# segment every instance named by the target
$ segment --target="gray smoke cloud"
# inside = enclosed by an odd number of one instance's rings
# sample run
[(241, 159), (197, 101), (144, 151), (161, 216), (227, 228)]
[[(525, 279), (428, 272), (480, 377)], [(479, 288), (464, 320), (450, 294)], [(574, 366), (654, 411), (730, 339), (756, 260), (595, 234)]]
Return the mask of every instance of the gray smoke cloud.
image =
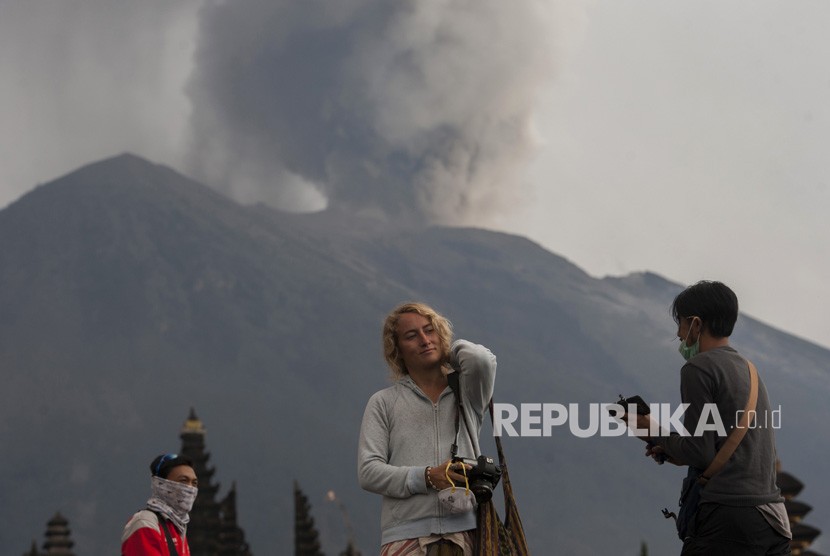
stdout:
[(205, 4), (202, 10), (195, 68), (187, 89), (192, 102), (192, 173), (246, 201), (258, 200), (293, 210), (314, 202), (311, 188), (326, 198), (329, 206), (396, 217), (408, 214), (434, 222), (463, 222), (503, 208), (514, 200), (517, 175), (535, 146), (532, 118), (535, 96), (552, 72), (550, 9), (543, 1), (465, 0), (418, 0), (387, 2), (376, 0), (238, 0)]

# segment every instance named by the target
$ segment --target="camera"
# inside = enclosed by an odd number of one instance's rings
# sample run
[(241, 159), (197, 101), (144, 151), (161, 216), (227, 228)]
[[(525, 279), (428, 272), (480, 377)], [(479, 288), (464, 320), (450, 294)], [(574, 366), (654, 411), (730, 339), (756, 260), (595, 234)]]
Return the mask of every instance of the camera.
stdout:
[(453, 461), (472, 465), (472, 468), (466, 471), (466, 475), (469, 483), (469, 488), (474, 494), (477, 504), (485, 503), (492, 498), (493, 489), (499, 482), (502, 472), (500, 467), (494, 463), (493, 458), (483, 455), (479, 455), (476, 461), (459, 458), (454, 458)]
[[(633, 396), (626, 399), (623, 395), (619, 395), (619, 399), (615, 404), (623, 407), (624, 411), (628, 411), (629, 405), (636, 405), (636, 411), (638, 415), (650, 415), (650, 406), (639, 396)], [(668, 456), (664, 454), (655, 454), (654, 458), (661, 466), (668, 458)], [(653, 445), (648, 442), (647, 447), (651, 448)]]
[(648, 404), (639, 396), (634, 396), (626, 398), (619, 394), (619, 400), (615, 403), (623, 407), (624, 410), (627, 411), (630, 404), (636, 405), (636, 410), (637, 414), (642, 415), (650, 415), (650, 408)]

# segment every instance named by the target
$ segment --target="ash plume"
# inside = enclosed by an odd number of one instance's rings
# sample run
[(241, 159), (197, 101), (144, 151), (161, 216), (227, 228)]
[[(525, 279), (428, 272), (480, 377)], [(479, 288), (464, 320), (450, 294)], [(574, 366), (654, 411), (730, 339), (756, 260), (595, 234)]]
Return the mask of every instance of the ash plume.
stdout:
[(516, 199), (517, 173), (534, 149), (532, 117), (536, 92), (552, 73), (549, 10), (542, 1), (464, 0), (414, 0), (394, 2), (363, 0), (236, 0), (209, 3), (202, 9), (195, 69), (187, 89), (193, 105), (191, 159), (194, 174), (245, 201), (262, 201), (293, 210), (308, 205), (310, 188), (324, 196), (329, 207), (379, 214), (389, 218), (411, 217), (431, 222), (466, 222), (504, 208)]

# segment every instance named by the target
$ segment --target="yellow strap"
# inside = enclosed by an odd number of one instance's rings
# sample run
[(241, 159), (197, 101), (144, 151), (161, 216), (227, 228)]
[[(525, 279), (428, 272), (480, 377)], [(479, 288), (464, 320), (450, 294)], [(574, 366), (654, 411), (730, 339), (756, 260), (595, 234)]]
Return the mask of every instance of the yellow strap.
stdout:
[(720, 471), (733, 454), (742, 440), (748, 430), (750, 415), (756, 408), (758, 392), (758, 380), (757, 369), (751, 361), (747, 361), (750, 375), (750, 389), (749, 398), (743, 414), (736, 428), (732, 430), (712, 461), (704, 472), (698, 479), (699, 484), (705, 485), (711, 478)]
[[(445, 469), (445, 476), (448, 481), (452, 486), (452, 492), (454, 492), (456, 487), (454, 481), (450, 478), (449, 473), (450, 468), (453, 462), (449, 461)], [(465, 494), (469, 494), (469, 483), (468, 478), (466, 472), (466, 467), (462, 461), (462, 468), (465, 481)]]

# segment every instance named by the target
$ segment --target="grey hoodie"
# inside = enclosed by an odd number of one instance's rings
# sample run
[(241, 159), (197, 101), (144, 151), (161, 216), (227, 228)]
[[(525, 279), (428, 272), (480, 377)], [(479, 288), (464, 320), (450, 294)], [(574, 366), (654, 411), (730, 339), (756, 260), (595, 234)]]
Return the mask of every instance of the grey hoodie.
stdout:
[[(406, 376), (390, 387), (375, 393), (368, 401), (362, 422), (358, 453), (358, 476), (361, 487), (383, 496), (381, 519), (382, 544), (404, 539), (469, 530), (476, 527), (475, 512), (445, 516), (439, 504), (437, 492), (425, 483), (426, 466), (436, 466), (450, 458), (455, 434), (456, 400), (448, 386), (435, 404), (422, 392), (410, 377)], [(466, 419), (476, 438), (469, 438), (462, 419), (459, 426), (458, 455), (472, 460), (480, 454), (478, 437), (484, 413), (493, 393), (497, 359), (486, 347), (457, 339), (450, 348), (450, 365), (458, 372)]]

